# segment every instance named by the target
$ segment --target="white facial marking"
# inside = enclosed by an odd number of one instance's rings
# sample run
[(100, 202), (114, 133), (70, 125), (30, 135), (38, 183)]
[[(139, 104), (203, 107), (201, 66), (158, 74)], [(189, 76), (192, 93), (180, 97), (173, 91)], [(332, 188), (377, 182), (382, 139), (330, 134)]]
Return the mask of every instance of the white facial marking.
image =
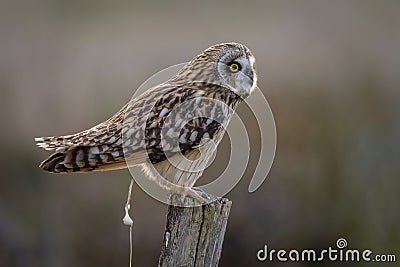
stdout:
[(254, 68), (255, 58), (252, 56), (250, 56), (249, 59), (251, 66), (251, 68)]
[[(257, 84), (257, 75), (254, 71), (253, 76), (253, 83), (250, 90), (250, 93), (254, 90)], [(254, 56), (250, 56), (249, 59), (251, 66), (252, 69), (254, 70), (255, 59)]]
[(255, 88), (257, 85), (257, 75), (255, 72), (253, 75), (253, 83), (250, 90), (250, 93), (252, 93), (252, 92)]

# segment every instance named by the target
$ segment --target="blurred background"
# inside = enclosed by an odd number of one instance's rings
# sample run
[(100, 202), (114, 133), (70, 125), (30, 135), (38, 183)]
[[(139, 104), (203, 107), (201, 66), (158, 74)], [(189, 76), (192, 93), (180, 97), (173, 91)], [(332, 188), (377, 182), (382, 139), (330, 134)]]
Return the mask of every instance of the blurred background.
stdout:
[[(30, 1), (2, 1), (0, 10), (0, 114), (1, 118), (0, 193), (0, 266), (128, 266), (129, 246), (128, 229), (121, 221), (130, 175), (127, 170), (93, 174), (53, 175), (40, 170), (37, 166), (49, 154), (34, 146), (33, 137), (74, 133), (90, 127), (109, 117), (128, 101), (137, 87), (151, 75), (169, 66), (187, 61), (210, 45), (228, 41), (242, 42), (252, 50), (257, 60), (259, 86), (266, 96), (275, 116), (278, 140), (275, 162), (267, 179), (257, 192), (250, 194), (247, 189), (259, 155), (259, 138), (255, 120), (249, 115), (246, 120), (252, 147), (251, 161), (241, 182), (227, 196), (233, 203), (225, 239), (220, 266), (309, 266), (307, 262), (257, 262), (256, 254), (266, 243), (270, 249), (323, 249), (334, 246), (339, 237), (347, 238), (349, 248), (369, 249), (376, 253), (400, 255), (399, 205), (400, 201), (400, 122), (400, 30), (400, 1), (195, 1), (133, 2), (44, 0)], [(148, 196), (135, 185), (133, 198), (134, 234), (134, 266), (156, 266), (161, 248), (167, 207)], [(230, 149), (225, 140), (214, 163), (204, 176), (209, 177), (219, 172), (226, 162), (224, 155)], [(366, 263), (344, 263), (340, 266), (362, 266)], [(249, 112), (244, 105), (239, 112), (246, 117)], [(334, 264), (324, 260), (320, 265), (329, 266)], [(392, 266), (396, 264), (386, 263), (378, 266)]]

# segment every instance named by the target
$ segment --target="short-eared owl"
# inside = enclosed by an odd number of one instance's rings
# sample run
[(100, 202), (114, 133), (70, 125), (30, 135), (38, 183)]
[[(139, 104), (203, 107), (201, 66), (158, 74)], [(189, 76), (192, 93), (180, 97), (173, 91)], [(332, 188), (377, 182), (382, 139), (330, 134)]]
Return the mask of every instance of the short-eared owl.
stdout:
[(201, 175), (204, 166), (209, 160), (224, 133), (224, 129), (238, 104), (256, 88), (257, 78), (255, 67), (255, 58), (246, 46), (236, 43), (224, 43), (210, 47), (187, 63), (177, 74), (167, 81), (151, 88), (133, 99), (109, 119), (85, 131), (70, 135), (35, 138), (37, 146), (55, 152), (40, 164), (41, 169), (55, 173), (63, 173), (101, 171), (125, 168), (132, 165), (141, 165), (151, 177), (154, 169), (164, 178), (178, 185), (191, 187)]

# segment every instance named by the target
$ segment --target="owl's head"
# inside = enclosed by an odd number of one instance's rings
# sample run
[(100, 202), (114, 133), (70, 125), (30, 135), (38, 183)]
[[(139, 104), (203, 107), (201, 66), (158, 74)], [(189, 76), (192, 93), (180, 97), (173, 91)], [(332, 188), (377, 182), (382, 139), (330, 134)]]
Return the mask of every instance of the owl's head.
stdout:
[[(212, 46), (193, 59), (192, 62), (200, 63), (198, 62), (210, 62), (212, 66), (210, 67), (219, 81), (228, 88), (243, 98), (248, 97), (257, 85), (257, 76), (255, 66), (255, 58), (247, 47), (241, 44), (231, 42), (233, 43), (223, 43)], [(207, 71), (203, 73), (207, 76)]]

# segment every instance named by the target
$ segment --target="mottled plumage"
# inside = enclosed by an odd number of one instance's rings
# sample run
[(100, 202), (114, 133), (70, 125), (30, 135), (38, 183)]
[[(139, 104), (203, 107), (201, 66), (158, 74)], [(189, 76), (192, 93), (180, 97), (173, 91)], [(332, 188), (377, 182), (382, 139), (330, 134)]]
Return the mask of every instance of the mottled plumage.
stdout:
[[(203, 169), (198, 166), (206, 164), (224, 134), (224, 128), (228, 123), (238, 103), (250, 94), (256, 85), (256, 78), (254, 58), (248, 48), (240, 44), (234, 43), (225, 43), (210, 47), (192, 60), (172, 78), (165, 82), (148, 90), (132, 100), (124, 106), (113, 116), (104, 122), (89, 129), (76, 134), (57, 137), (44, 137), (35, 139), (38, 146), (55, 153), (40, 164), (41, 168), (47, 171), (57, 173), (82, 172), (110, 170), (124, 168), (131, 165), (142, 165), (150, 177), (154, 178), (156, 174), (148, 167), (151, 163), (162, 177), (180, 185), (192, 186), (201, 174)], [(192, 160), (201, 156), (201, 162), (188, 162), (182, 159), (182, 153), (188, 159)], [(176, 165), (170, 163), (176, 161)]]

